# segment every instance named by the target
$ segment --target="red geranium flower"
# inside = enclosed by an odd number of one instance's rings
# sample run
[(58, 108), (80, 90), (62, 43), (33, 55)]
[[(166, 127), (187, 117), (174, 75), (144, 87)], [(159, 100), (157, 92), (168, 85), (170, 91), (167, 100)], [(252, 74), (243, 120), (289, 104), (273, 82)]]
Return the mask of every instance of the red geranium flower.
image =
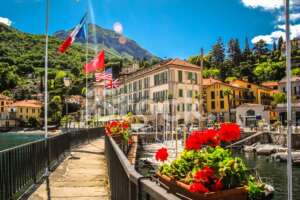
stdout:
[(214, 174), (214, 170), (209, 167), (205, 167), (201, 170), (197, 171), (194, 177), (194, 180), (198, 182), (207, 183), (209, 183), (211, 179), (214, 179), (215, 178)]
[(168, 156), (168, 153), (166, 148), (163, 147), (161, 148), (156, 152), (155, 156), (156, 160), (164, 161), (167, 160)]
[(240, 138), (240, 129), (238, 125), (234, 123), (222, 123), (219, 132), (220, 138), (222, 141), (229, 142), (237, 140)]
[(133, 144), (133, 140), (130, 138), (129, 140), (128, 138), (128, 143), (129, 145)]
[(128, 129), (129, 127), (129, 123), (126, 121), (125, 120), (122, 124), (122, 128), (124, 129)]
[(210, 191), (201, 183), (197, 183), (199, 182), (195, 183), (192, 183), (189, 188), (189, 191), (194, 193), (197, 192), (206, 193)]
[(217, 191), (222, 190), (224, 186), (223, 187), (222, 180), (223, 179), (218, 179), (214, 182), (216, 183), (212, 186), (212, 189), (213, 191)]

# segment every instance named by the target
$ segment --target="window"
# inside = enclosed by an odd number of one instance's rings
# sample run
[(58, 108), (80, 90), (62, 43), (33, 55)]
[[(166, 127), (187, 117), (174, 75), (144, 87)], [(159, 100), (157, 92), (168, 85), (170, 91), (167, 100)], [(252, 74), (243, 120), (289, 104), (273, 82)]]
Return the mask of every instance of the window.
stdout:
[(248, 86), (247, 84), (247, 88), (251, 88), (251, 87), (250, 83)]
[(220, 105), (221, 109), (224, 109), (224, 101), (220, 101)]
[(4, 102), (2, 100), (1, 105), (4, 106)]
[(137, 84), (136, 80), (133, 84), (133, 91), (136, 91), (137, 89)]
[(32, 113), (35, 113), (35, 109), (32, 109)]
[(188, 92), (188, 97), (191, 97), (189, 98), (193, 97), (193, 92), (194, 91), (190, 90)]
[(139, 80), (138, 84), (139, 82), (139, 90), (143, 89), (142, 88), (142, 80)]
[(183, 97), (183, 90), (181, 89), (179, 89), (179, 97)]
[(211, 91), (211, 99), (215, 99), (215, 92), (213, 91)]
[(211, 109), (215, 109), (215, 102), (213, 101), (211, 101)]
[(223, 90), (220, 90), (220, 98), (224, 98), (223, 94)]
[(286, 92), (285, 87), (283, 87), (283, 92)]
[(177, 111), (180, 112), (180, 105), (178, 103), (177, 107)]
[(167, 72), (164, 72), (154, 75), (154, 85), (158, 85), (165, 84), (168, 82), (168, 74)]
[(148, 77), (144, 79), (144, 88), (149, 88), (149, 77)]
[(2, 106), (1, 108), (1, 112), (4, 112), (4, 108)]
[(22, 107), (21, 109), (20, 107), (20, 113), (24, 112), (23, 111)]
[(26, 108), (26, 112), (27, 114), (29, 110), (27, 109), (29, 108)]
[(182, 71), (178, 71), (178, 82), (181, 83), (183, 82)]
[(192, 104), (187, 104), (187, 111), (192, 111)]

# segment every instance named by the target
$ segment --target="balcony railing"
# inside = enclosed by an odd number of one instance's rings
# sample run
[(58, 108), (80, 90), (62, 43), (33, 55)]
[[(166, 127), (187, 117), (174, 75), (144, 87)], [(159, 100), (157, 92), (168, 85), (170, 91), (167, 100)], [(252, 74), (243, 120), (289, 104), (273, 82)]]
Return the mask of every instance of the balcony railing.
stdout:
[(19, 199), (24, 193), (24, 192), (33, 187), (44, 177), (45, 168), (47, 167), (51, 172), (63, 159), (67, 155), (71, 148), (80, 144), (96, 138), (104, 134), (104, 129), (94, 128), (96, 129), (83, 130), (72, 132), (50, 137), (46, 140), (44, 139), (22, 145), (9, 149), (0, 152), (0, 200)]
[(130, 164), (127, 158), (123, 152), (111, 137), (106, 137), (105, 140), (106, 157), (110, 183), (111, 196), (111, 200), (143, 200), (141, 199), (150, 200), (179, 200), (179, 198), (169, 193), (161, 187), (154, 182), (149, 179), (149, 177), (145, 177), (140, 174), (135, 170), (134, 166)]

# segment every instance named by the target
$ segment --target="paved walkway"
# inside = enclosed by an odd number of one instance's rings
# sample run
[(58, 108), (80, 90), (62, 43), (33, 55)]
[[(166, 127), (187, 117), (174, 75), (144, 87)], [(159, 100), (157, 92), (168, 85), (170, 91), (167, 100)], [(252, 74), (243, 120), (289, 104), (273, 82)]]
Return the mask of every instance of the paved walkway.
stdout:
[(55, 199), (64, 200), (109, 200), (109, 194), (106, 163), (105, 159), (104, 150), (104, 137), (91, 142), (92, 143), (83, 145), (78, 148), (73, 150), (72, 157), (69, 157), (59, 165), (59, 167), (51, 174), (49, 179), (50, 191), (49, 198), (47, 196), (46, 186), (46, 182), (41, 185), (30, 197), (29, 200), (44, 200), (50, 199), (55, 200)]

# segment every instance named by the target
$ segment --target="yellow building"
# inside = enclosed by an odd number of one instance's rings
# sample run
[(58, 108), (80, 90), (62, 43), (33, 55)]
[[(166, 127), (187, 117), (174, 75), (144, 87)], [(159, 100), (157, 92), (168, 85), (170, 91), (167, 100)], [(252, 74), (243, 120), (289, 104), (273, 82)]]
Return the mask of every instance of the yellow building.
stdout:
[[(247, 90), (243, 88), (236, 86), (231, 85), (215, 79), (210, 78), (208, 79), (203, 79), (204, 99), (206, 109), (206, 113), (213, 118), (214, 118), (219, 121), (229, 121), (229, 104), (230, 106), (230, 120), (233, 121), (235, 120), (235, 111), (234, 109), (239, 105), (246, 101), (246, 99), (244, 99), (244, 95)], [(230, 92), (229, 97), (226, 94), (226, 90)]]
[(13, 102), (13, 100), (11, 98), (4, 95), (0, 94), (0, 127), (10, 127), (15, 126), (15, 122), (12, 118), (9, 111), (10, 106)]
[(34, 100), (24, 100), (20, 101), (17, 101), (10, 106), (12, 112), (15, 112), (17, 120), (23, 121), (26, 122), (31, 118), (33, 118), (37, 120), (38, 121), (40, 121), (40, 116), (41, 112), (42, 104), (40, 101)]
[(273, 88), (278, 88), (278, 83), (274, 82), (266, 82), (261, 85), (247, 82), (249, 81), (241, 80), (235, 80), (230, 82), (231, 85), (238, 86), (240, 87), (249, 89), (249, 94), (254, 97), (254, 99), (251, 103), (264, 105), (266, 110), (269, 110), (270, 116), (270, 121), (271, 123), (276, 121), (277, 119), (278, 121), (278, 113), (274, 111), (275, 110), (271, 107), (272, 97), (273, 94), (278, 92), (279, 91)]
[(246, 89), (250, 90), (249, 91), (248, 95), (251, 97), (252, 95), (254, 98), (253, 103), (265, 105), (271, 105), (272, 97), (271, 97), (273, 89), (263, 86), (257, 84), (251, 83), (247, 81), (241, 80), (234, 80), (230, 82), (230, 85), (240, 87)]

